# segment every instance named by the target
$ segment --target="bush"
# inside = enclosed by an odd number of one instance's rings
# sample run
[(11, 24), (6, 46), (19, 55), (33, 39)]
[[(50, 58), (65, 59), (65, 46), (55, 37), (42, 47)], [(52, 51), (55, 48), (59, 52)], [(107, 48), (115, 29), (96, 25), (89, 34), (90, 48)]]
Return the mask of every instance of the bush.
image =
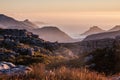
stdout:
[(87, 55), (88, 56), (92, 55), (94, 57), (92, 59), (85, 63), (90, 66), (88, 67), (93, 70), (95, 70), (99, 72), (103, 72), (107, 74), (113, 74), (117, 72), (115, 69), (115, 66), (117, 66), (116, 62), (117, 62), (116, 58), (118, 57), (115, 55), (115, 50), (113, 49), (106, 48), (104, 49), (98, 49), (94, 51)]

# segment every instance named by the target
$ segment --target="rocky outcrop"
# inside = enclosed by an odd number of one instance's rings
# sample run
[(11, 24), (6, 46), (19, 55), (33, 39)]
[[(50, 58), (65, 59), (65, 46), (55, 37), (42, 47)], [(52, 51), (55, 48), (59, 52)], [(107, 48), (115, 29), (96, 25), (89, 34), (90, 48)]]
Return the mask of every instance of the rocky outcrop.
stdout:
[[(63, 57), (67, 58), (74, 57), (74, 55), (69, 49), (65, 48), (58, 43), (56, 42), (52, 42), (46, 41), (42, 39), (39, 38), (39, 36), (27, 31), (28, 30), (9, 29), (0, 29), (0, 61), (5, 61), (12, 62), (18, 64), (32, 64), (32, 62), (36, 62), (43, 61), (41, 60), (45, 58), (41, 58), (45, 56), (42, 55), (50, 56), (50, 55), (54, 56), (58, 56), (61, 55)], [(31, 62), (31, 63), (29, 62), (30, 60)]]
[(0, 62), (0, 74), (3, 75), (12, 75), (10, 76), (17, 75), (23, 75), (27, 73), (32, 71), (32, 68), (26, 66), (20, 65), (14, 65), (13, 63), (9, 62)]

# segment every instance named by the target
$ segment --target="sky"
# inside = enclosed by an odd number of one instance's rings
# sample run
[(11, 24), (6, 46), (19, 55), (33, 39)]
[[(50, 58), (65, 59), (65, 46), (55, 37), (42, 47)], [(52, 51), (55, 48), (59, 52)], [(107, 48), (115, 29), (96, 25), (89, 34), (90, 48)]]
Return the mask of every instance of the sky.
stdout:
[(115, 26), (116, 25), (120, 25), (120, 0), (0, 0), (0, 13), (5, 14), (9, 16), (11, 16), (19, 20), (29, 19), (32, 21), (38, 21), (50, 24), (51, 25), (56, 26), (70, 35), (79, 34), (87, 30), (91, 27), (94, 26), (98, 26), (102, 28), (103, 29), (109, 29)]

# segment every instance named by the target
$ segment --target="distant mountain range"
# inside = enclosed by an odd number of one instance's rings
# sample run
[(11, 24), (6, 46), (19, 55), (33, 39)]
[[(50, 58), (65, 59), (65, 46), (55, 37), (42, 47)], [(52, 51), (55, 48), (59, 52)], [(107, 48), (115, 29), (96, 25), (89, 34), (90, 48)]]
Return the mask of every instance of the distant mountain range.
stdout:
[(63, 42), (70, 42), (75, 41), (73, 39), (64, 32), (59, 29), (59, 28), (51, 26), (48, 26), (41, 28), (40, 29), (38, 25), (41, 24), (46, 24), (43, 22), (32, 22), (27, 19), (23, 21), (19, 21), (11, 17), (9, 17), (3, 14), (0, 14), (0, 28), (11, 29), (27, 29), (29, 31), (34, 32), (34, 33), (39, 35), (39, 37), (45, 39), (43, 40), (55, 42), (56, 41), (65, 43)]
[(109, 32), (116, 31), (120, 30), (120, 25), (116, 25), (115, 27), (111, 28), (111, 29), (106, 31), (102, 29), (97, 26), (94, 26), (92, 27), (88, 30), (81, 34), (82, 35), (87, 36), (92, 34), (96, 34), (105, 32)]
[[(27, 29), (29, 31), (34, 32), (34, 33), (39, 35), (39, 37), (44, 39), (45, 40), (53, 42), (57, 41), (62, 43), (66, 42), (64, 43), (69, 42), (75, 42), (79, 40), (75, 40), (73, 39), (68, 35), (64, 32), (58, 28), (53, 26), (47, 26), (40, 28), (39, 27), (37, 24), (47, 24), (43, 22), (35, 22), (35, 23), (30, 21), (27, 19), (23, 21), (19, 21), (11, 17), (7, 16), (3, 14), (0, 14), (0, 28), (11, 29)], [(83, 40), (92, 40), (97, 39), (110, 38), (114, 38), (114, 37), (119, 35), (120, 33), (119, 34), (120, 30), (119, 32), (120, 28), (120, 25), (118, 25), (116, 26), (111, 29), (107, 31), (106, 31), (96, 26), (91, 27), (89, 30), (81, 34), (82, 37), (83, 35), (88, 36)]]
[(82, 35), (86, 35), (87, 36), (88, 35), (100, 33), (105, 32), (106, 31), (102, 29), (97, 26), (94, 26), (92, 27), (88, 30), (81, 34)]
[(96, 26), (90, 28), (89, 30), (82, 34), (82, 35), (86, 35), (87, 37), (83, 40), (85, 41), (92, 40), (96, 40), (108, 38), (114, 38), (118, 36), (120, 36), (120, 25), (116, 25), (116, 26), (107, 31), (103, 30)]

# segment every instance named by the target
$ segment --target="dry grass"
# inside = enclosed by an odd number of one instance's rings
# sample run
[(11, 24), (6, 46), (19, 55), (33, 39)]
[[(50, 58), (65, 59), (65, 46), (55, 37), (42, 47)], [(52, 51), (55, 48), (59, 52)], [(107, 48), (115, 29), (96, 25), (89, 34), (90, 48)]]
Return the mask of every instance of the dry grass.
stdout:
[(95, 72), (90, 72), (90, 71), (86, 69), (72, 68), (61, 67), (57, 69), (47, 70), (45, 69), (45, 65), (41, 64), (36, 64), (38, 65), (33, 65), (32, 68), (33, 68), (33, 72), (29, 74), (21, 76), (12, 77), (8, 77), (4, 80), (109, 80), (103, 75), (101, 75)]

